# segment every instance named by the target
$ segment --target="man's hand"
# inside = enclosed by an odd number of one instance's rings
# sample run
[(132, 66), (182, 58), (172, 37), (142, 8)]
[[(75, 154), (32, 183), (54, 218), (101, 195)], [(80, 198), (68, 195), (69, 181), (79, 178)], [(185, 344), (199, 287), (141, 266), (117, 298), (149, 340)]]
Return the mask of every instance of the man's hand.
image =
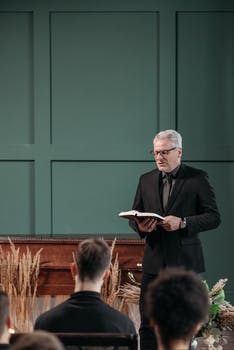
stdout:
[(172, 216), (168, 216), (164, 217), (165, 220), (159, 222), (158, 225), (163, 226), (161, 227), (167, 231), (175, 231), (179, 229), (180, 227), (181, 222), (181, 218), (180, 217)]
[(157, 222), (158, 224), (157, 219), (147, 218), (143, 219), (143, 220), (136, 217), (134, 218), (137, 223), (139, 231), (147, 233), (151, 232), (155, 230), (156, 230)]

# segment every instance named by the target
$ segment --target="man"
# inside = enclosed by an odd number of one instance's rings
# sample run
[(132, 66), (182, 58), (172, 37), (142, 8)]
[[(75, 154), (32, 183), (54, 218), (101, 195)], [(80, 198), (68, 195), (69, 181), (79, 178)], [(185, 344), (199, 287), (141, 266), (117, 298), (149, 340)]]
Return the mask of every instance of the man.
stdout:
[(109, 275), (109, 269), (111, 257), (111, 252), (109, 247), (105, 241), (97, 238), (85, 240), (80, 244), (76, 256), (76, 260), (71, 267), (75, 282), (75, 291), (68, 300), (39, 316), (35, 324), (35, 329), (42, 329), (53, 332), (81, 332), (104, 333), (136, 333), (133, 322), (125, 315), (111, 307), (102, 301), (100, 294), (101, 287), (103, 282)]
[(163, 269), (158, 278), (150, 284), (146, 297), (148, 311), (158, 342), (158, 350), (189, 350), (192, 338), (197, 334), (203, 323), (208, 320), (209, 310), (209, 300), (207, 290), (200, 278), (195, 272), (178, 269)]
[(161, 269), (170, 266), (180, 266), (200, 273), (205, 270), (204, 261), (201, 242), (198, 236), (199, 232), (216, 228), (220, 223), (220, 216), (217, 207), (214, 192), (208, 181), (208, 176), (204, 171), (190, 167), (181, 163), (182, 149), (182, 139), (180, 134), (173, 130), (160, 131), (153, 140), (154, 153), (157, 169), (151, 171), (141, 176), (135, 197), (133, 209), (140, 211), (150, 212), (154, 212), (165, 217), (164, 221), (147, 218), (143, 220), (138, 219), (130, 220), (130, 224), (133, 229), (138, 232), (141, 238), (145, 238), (145, 247), (143, 261), (143, 270), (140, 301), (141, 324), (139, 332), (140, 334), (141, 350), (145, 350), (156, 349), (156, 340), (153, 332), (149, 325), (149, 320), (145, 314), (144, 299), (145, 292), (150, 281), (156, 277)]
[(7, 295), (4, 291), (0, 290), (0, 350), (6, 350), (10, 349), (9, 341), (10, 335), (9, 331), (10, 325), (9, 306), (9, 300)]

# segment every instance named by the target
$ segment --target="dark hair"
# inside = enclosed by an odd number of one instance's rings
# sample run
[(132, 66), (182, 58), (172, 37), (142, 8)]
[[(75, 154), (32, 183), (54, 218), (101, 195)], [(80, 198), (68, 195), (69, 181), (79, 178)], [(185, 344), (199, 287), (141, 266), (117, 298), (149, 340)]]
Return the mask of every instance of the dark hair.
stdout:
[(111, 253), (110, 249), (108, 245), (104, 240), (105, 239), (96, 238), (94, 239), (87, 239), (80, 243), (78, 250), (76, 253), (76, 262), (80, 280), (83, 281), (86, 279), (93, 280), (93, 281), (101, 277), (104, 272), (109, 266), (111, 257)]
[(20, 335), (19, 337), (12, 346), (11, 349), (14, 350), (64, 350), (64, 346), (63, 345), (57, 337), (53, 334), (46, 331), (35, 331), (33, 332)]
[(7, 293), (1, 290), (0, 291), (0, 336), (3, 334), (5, 325), (6, 325), (7, 321), (9, 318), (9, 301)]
[(158, 328), (160, 335), (161, 341), (166, 349), (170, 349), (170, 345), (173, 340), (190, 340), (194, 334), (195, 327), (207, 319), (209, 311), (209, 301), (207, 289), (198, 275), (194, 272), (176, 268), (164, 269), (155, 280), (149, 285), (146, 297), (147, 307), (149, 317), (154, 321)]

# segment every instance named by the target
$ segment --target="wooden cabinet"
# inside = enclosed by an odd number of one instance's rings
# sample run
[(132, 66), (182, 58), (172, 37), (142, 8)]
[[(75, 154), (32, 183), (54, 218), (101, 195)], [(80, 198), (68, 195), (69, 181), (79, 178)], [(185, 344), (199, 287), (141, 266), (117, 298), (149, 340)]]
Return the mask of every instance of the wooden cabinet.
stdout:
[[(74, 284), (70, 270), (70, 266), (73, 260), (73, 254), (77, 249), (82, 239), (56, 239), (44, 238), (40, 239), (28, 238), (12, 239), (12, 241), (16, 248), (20, 247), (20, 252), (25, 252), (27, 246), (33, 255), (42, 248), (40, 256), (40, 269), (38, 289), (38, 296), (45, 295), (68, 295), (74, 290)], [(131, 272), (136, 280), (139, 282), (141, 277), (141, 265), (143, 254), (144, 242), (140, 240), (120, 240), (116, 239), (113, 258), (118, 254), (119, 266), (122, 272), (122, 282), (129, 281), (128, 273)], [(0, 244), (4, 252), (9, 251), (10, 247), (9, 241), (6, 239), (1, 239)], [(107, 240), (108, 244), (111, 245), (113, 240)]]

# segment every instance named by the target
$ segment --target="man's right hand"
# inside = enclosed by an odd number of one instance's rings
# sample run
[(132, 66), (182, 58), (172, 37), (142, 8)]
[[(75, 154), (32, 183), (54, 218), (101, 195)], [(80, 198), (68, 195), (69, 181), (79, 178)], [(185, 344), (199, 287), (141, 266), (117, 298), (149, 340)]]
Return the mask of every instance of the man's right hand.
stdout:
[(137, 223), (139, 231), (147, 233), (151, 232), (155, 230), (156, 230), (157, 223), (157, 219), (147, 218), (143, 219), (143, 220), (136, 217), (134, 218)]

